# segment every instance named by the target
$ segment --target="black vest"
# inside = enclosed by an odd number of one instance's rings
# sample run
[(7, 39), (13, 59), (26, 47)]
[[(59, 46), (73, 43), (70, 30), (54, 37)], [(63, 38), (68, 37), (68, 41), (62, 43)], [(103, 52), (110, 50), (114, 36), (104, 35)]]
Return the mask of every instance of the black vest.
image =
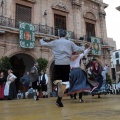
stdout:
[(44, 75), (43, 73), (42, 80), (40, 81), (41, 83), (41, 85), (46, 85), (45, 73)]

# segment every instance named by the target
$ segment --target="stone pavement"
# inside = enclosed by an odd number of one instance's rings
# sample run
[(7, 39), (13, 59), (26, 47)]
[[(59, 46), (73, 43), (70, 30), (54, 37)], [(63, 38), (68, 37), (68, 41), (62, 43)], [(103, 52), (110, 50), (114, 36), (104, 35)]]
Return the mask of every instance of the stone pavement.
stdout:
[(83, 96), (84, 100), (86, 100), (86, 102), (84, 103), (79, 103), (79, 100), (72, 100), (68, 97), (66, 97), (63, 99), (64, 107), (62, 108), (57, 107), (55, 104), (55, 102), (56, 98), (44, 98), (46, 99), (41, 98), (39, 101), (35, 101), (32, 99), (18, 100), (4, 101), (0, 101), (0, 120), (120, 120), (120, 95), (110, 95), (104, 96), (103, 94), (102, 98), (98, 99), (97, 96), (91, 97), (93, 96)]

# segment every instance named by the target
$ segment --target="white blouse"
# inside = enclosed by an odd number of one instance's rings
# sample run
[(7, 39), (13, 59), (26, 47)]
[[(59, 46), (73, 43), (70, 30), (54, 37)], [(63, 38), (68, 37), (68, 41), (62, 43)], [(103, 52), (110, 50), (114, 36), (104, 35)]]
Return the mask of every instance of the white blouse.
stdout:
[(72, 68), (76, 68), (80, 67), (80, 59), (81, 59), (87, 54), (89, 54), (87, 53), (91, 50), (89, 48), (85, 50), (84, 53), (80, 54), (79, 53), (78, 59), (77, 57), (74, 61), (70, 61), (70, 66), (72, 70)]
[(7, 78), (7, 81), (14, 82), (16, 78), (17, 78), (14, 74), (10, 73)]

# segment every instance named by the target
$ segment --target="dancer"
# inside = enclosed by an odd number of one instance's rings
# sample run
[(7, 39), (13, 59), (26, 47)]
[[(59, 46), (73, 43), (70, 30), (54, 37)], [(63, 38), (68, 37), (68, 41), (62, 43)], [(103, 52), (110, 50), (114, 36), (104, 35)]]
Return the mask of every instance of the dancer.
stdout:
[[(102, 67), (96, 62), (95, 61), (92, 65), (92, 67), (90, 69), (89, 75), (89, 79), (93, 80), (92, 79), (98, 80), (96, 81), (100, 84), (99, 85), (92, 93), (92, 95), (93, 97), (96, 93), (98, 96), (98, 98), (102, 98), (100, 97), (101, 91), (100, 89), (103, 83), (103, 78), (101, 74), (102, 74)], [(91, 72), (91, 73), (90, 74), (90, 72)]]
[(46, 46), (52, 48), (53, 53), (55, 62), (54, 68), (55, 74), (55, 80), (57, 81), (53, 82), (58, 85), (58, 97), (56, 103), (57, 106), (62, 107), (63, 107), (63, 103), (61, 102), (63, 95), (64, 92), (66, 88), (67, 84), (69, 84), (69, 80), (70, 64), (70, 59), (72, 55), (73, 52), (78, 52), (84, 50), (84, 46), (82, 46), (80, 47), (73, 43), (72, 41), (68, 40), (65, 39), (66, 35), (66, 31), (62, 30), (60, 30), (60, 38), (56, 40), (49, 42), (45, 42), (45, 40), (40, 40), (40, 44), (43, 46)]
[[(32, 86), (34, 94), (34, 100), (39, 100), (39, 96), (38, 87), (39, 82), (38, 79), (38, 62), (35, 62), (33, 67), (31, 68), (30, 73), (30, 81), (32, 82)], [(28, 93), (28, 92), (27, 91), (27, 93)]]
[(46, 73), (45, 75), (45, 73), (42, 69), (41, 72), (41, 76), (39, 78), (40, 85), (42, 89), (43, 97), (44, 98), (48, 98), (47, 86), (48, 82), (48, 77)]
[(90, 83), (87, 79), (87, 75), (86, 72), (81, 69), (80, 66), (80, 61), (83, 57), (84, 56), (90, 51), (91, 45), (89, 48), (85, 50), (82, 54), (76, 54), (72, 56), (70, 64), (71, 69), (70, 76), (70, 88), (68, 94), (74, 94), (74, 99), (76, 99), (76, 96), (78, 92), (79, 94), (79, 98), (81, 103), (85, 101), (82, 99), (82, 92), (86, 90), (91, 91), (95, 88), (93, 87), (97, 87), (98, 85), (97, 81), (93, 83), (95, 84), (94, 85)]

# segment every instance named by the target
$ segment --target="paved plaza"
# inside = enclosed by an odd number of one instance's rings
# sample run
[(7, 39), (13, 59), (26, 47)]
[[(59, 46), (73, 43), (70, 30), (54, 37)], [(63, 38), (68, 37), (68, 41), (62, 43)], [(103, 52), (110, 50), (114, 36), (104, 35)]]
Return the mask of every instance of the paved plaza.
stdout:
[(45, 99), (41, 98), (39, 101), (35, 101), (32, 99), (19, 100), (5, 101), (0, 101), (0, 120), (120, 120), (120, 95), (110, 95), (104, 96), (103, 94), (102, 98), (98, 99), (97, 96), (91, 97), (93, 96), (83, 96), (86, 101), (85, 103), (79, 103), (79, 100), (72, 100), (68, 97), (66, 97), (63, 99), (64, 107), (62, 108), (57, 107), (55, 104), (55, 102), (56, 98), (51, 98)]

